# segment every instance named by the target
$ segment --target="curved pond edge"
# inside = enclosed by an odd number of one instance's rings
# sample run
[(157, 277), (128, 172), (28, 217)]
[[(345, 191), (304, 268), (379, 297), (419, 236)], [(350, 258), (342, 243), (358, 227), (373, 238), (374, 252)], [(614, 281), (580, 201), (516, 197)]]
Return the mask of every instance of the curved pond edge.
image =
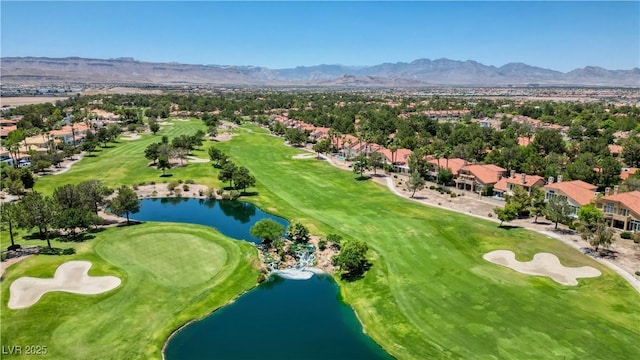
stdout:
[[(232, 304), (240, 297), (256, 289), (262, 282), (256, 282), (252, 287), (242, 292), (224, 304), (217, 307), (200, 317), (191, 319), (170, 331), (162, 346), (161, 351), (162, 360), (166, 360), (165, 351), (171, 339), (182, 330), (193, 323), (204, 319), (212, 315), (217, 311), (227, 306)], [(386, 353), (392, 358), (396, 358), (392, 354), (373, 338), (369, 335), (363, 322), (355, 309), (347, 300), (339, 280), (331, 273), (324, 271), (323, 276), (329, 276), (338, 288), (339, 299), (337, 300), (349, 307), (352, 311), (361, 327), (362, 331), (372, 342), (376, 344)], [(142, 198), (139, 200), (150, 200), (173, 199), (186, 201), (191, 199), (198, 200), (209, 200), (222, 201), (223, 199), (203, 197), (185, 196), (151, 196)], [(226, 200), (229, 201), (235, 201), (248, 203), (254, 206), (263, 212), (273, 216), (278, 217), (290, 223), (291, 221), (279, 214), (276, 214), (272, 211), (263, 209), (254, 202), (249, 200), (237, 200)], [(238, 239), (223, 234), (225, 236), (235, 241), (248, 242), (259, 252), (256, 244), (246, 240)], [(222, 234), (218, 229), (214, 227), (210, 227), (201, 224), (191, 223), (192, 224), (202, 226)], [(142, 223), (147, 222), (170, 223), (170, 221), (138, 221)], [(262, 260), (257, 253), (258, 263), (263, 265)], [(268, 276), (279, 276), (276, 274), (271, 274)]]

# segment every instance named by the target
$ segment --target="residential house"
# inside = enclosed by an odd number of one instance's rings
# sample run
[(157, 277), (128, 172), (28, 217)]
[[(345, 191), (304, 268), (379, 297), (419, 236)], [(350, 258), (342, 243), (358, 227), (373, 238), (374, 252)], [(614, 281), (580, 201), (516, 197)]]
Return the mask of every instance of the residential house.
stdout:
[(596, 200), (596, 206), (602, 210), (606, 221), (611, 227), (625, 231), (640, 231), (640, 191), (636, 191), (623, 193), (617, 193), (617, 186), (612, 194), (606, 195)]
[(620, 157), (621, 153), (622, 154), (624, 147), (620, 145), (611, 144), (609, 145), (608, 146), (609, 150), (612, 157)]
[(562, 196), (566, 198), (569, 204), (573, 209), (572, 216), (577, 218), (577, 213), (580, 207), (588, 204), (593, 200), (596, 195), (597, 186), (585, 182), (580, 180), (567, 181), (563, 181), (560, 174), (557, 182), (553, 183), (553, 177), (549, 178), (548, 184), (544, 186), (545, 198), (547, 201), (557, 196)]
[(494, 186), (506, 173), (506, 169), (500, 167), (492, 164), (487, 164), (483, 165), (466, 165), (461, 168), (455, 181), (457, 188), (474, 192), (480, 192), (484, 189), (490, 186)]
[(625, 181), (630, 177), (636, 174), (638, 170), (638, 168), (622, 168), (620, 176), (620, 178), (623, 180), (621, 181)]
[(451, 158), (447, 159), (443, 158), (437, 159), (429, 159), (428, 161), (430, 169), (428, 175), (433, 177), (437, 177), (439, 169), (450, 169), (454, 177), (457, 177), (460, 171), (460, 169), (468, 164), (466, 160), (459, 158)]
[(394, 154), (391, 150), (384, 147), (381, 147), (376, 151), (382, 154), (384, 158), (386, 163), (392, 164), (394, 171), (402, 173), (408, 173), (409, 171), (408, 163), (409, 157), (413, 152), (410, 150), (405, 148), (401, 148), (397, 149)]
[(529, 194), (531, 194), (533, 187), (543, 187), (545, 184), (545, 178), (535, 175), (531, 175), (516, 173), (512, 171), (509, 177), (503, 177), (493, 186), (493, 193), (495, 197), (503, 198), (507, 195), (511, 195), (515, 187), (522, 187)]

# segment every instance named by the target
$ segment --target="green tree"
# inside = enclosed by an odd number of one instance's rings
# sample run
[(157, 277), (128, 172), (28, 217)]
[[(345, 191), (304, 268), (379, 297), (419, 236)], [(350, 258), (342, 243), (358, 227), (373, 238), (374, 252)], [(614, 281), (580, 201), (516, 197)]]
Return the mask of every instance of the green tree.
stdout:
[(426, 182), (424, 178), (417, 172), (413, 172), (408, 180), (407, 180), (406, 184), (408, 191), (412, 191), (411, 198), (413, 198), (415, 194), (415, 192), (424, 189)]
[(99, 208), (107, 204), (106, 198), (111, 192), (111, 190), (105, 186), (98, 180), (89, 180), (78, 184), (78, 189), (80, 193), (82, 203), (84, 208), (92, 212), (96, 215), (98, 215)]
[(230, 187), (233, 187), (233, 183), (234, 179), (233, 177), (235, 172), (237, 171), (237, 167), (236, 166), (233, 162), (229, 161), (224, 164), (221, 169), (218, 175), (218, 180), (224, 182), (228, 181)]
[(19, 222), (19, 227), (28, 230), (37, 227), (40, 235), (46, 238), (48, 247), (51, 248), (49, 237), (49, 229), (54, 222), (57, 209), (54, 200), (50, 197), (45, 197), (39, 192), (34, 191), (27, 194), (20, 203), (21, 208), (20, 210), (21, 218)]
[(530, 213), (534, 215), (534, 223), (537, 223), (538, 217), (544, 215), (544, 211), (546, 207), (545, 194), (543, 190), (539, 187), (533, 187), (530, 197)]
[(500, 221), (499, 227), (503, 227), (503, 222), (509, 222), (516, 219), (518, 217), (518, 213), (517, 208), (515, 205), (511, 204), (506, 204), (504, 208), (501, 208), (497, 207), (493, 209), (494, 212), (497, 216)]
[(559, 222), (568, 222), (573, 211), (565, 196), (556, 196), (548, 201), (545, 211), (545, 217), (555, 223), (555, 229), (557, 229)]
[(317, 153), (317, 156), (318, 158), (320, 153), (326, 154), (330, 149), (330, 148), (328, 140), (324, 139), (324, 140), (319, 141), (313, 146), (313, 150)]
[(438, 171), (436, 180), (438, 184), (446, 185), (451, 183), (453, 180), (453, 174), (450, 168), (443, 168)]
[(416, 172), (420, 174), (423, 178), (427, 176), (429, 164), (426, 159), (425, 155), (425, 151), (422, 149), (417, 149), (416, 151), (409, 155), (408, 162), (409, 172)]
[(287, 230), (287, 236), (293, 241), (297, 243), (304, 243), (308, 242), (310, 237), (308, 228), (302, 224), (294, 220), (289, 226)]
[(552, 129), (545, 129), (537, 132), (534, 139), (531, 144), (543, 157), (551, 153), (561, 154), (565, 152), (565, 148), (564, 141), (559, 131)]
[(616, 159), (610, 156), (605, 156), (598, 160), (598, 166), (600, 170), (598, 174), (598, 184), (601, 188), (608, 187), (618, 184), (620, 181), (620, 175), (622, 168), (621, 163)]
[(168, 169), (172, 166), (171, 165), (167, 156), (163, 155), (161, 155), (158, 159), (158, 168), (162, 170), (162, 176), (165, 176), (166, 174), (166, 169)]
[(82, 199), (81, 194), (77, 186), (71, 184), (67, 184), (59, 187), (55, 188), (53, 194), (53, 198), (62, 209), (73, 209), (71, 208), (79, 209), (83, 207)]
[(342, 245), (340, 253), (331, 258), (334, 266), (338, 266), (343, 273), (342, 277), (348, 279), (354, 279), (360, 276), (365, 272), (369, 265), (369, 263), (366, 258), (366, 254), (368, 250), (367, 244), (359, 240), (349, 239)]
[(255, 223), (250, 229), (250, 234), (255, 237), (260, 238), (262, 242), (267, 248), (271, 246), (272, 242), (278, 239), (283, 235), (284, 229), (282, 225), (270, 219), (262, 219)]
[(65, 208), (59, 210), (56, 215), (56, 218), (54, 222), (58, 228), (65, 230), (74, 238), (76, 235), (76, 229), (80, 229), (81, 232), (88, 228), (92, 225), (97, 224), (98, 220), (97, 216), (90, 211), (80, 208)]
[(528, 217), (530, 213), (530, 203), (531, 201), (529, 195), (525, 189), (520, 186), (515, 186), (512, 191), (512, 194), (506, 196), (506, 203), (513, 206), (516, 210), (517, 216), (522, 217)]
[(127, 220), (128, 225), (130, 221), (129, 216), (131, 213), (135, 213), (139, 212), (140, 208), (140, 201), (137, 195), (134, 190), (128, 187), (123, 185), (118, 189), (118, 193), (116, 197), (112, 199), (109, 203), (109, 207), (111, 211), (115, 214), (119, 216), (125, 215)]
[(7, 225), (10, 237), (11, 247), (12, 248), (16, 247), (14, 240), (14, 227), (18, 227), (17, 226), (20, 220), (21, 214), (20, 215), (21, 207), (16, 203), (3, 202), (0, 206), (0, 218), (2, 223)]
[(376, 174), (376, 169), (378, 168), (382, 168), (383, 164), (383, 155), (378, 152), (374, 152), (369, 155), (368, 161), (369, 165), (373, 168), (374, 174)]
[(359, 175), (359, 178), (363, 178), (363, 175), (366, 170), (368, 170), (368, 162), (365, 154), (361, 153), (353, 159), (352, 166), (353, 172)]
[(613, 241), (615, 241), (613, 232), (604, 222), (600, 221), (586, 226), (580, 225), (578, 229), (583, 239), (593, 246), (595, 251), (598, 252), (600, 247), (608, 248)]
[(147, 146), (145, 150), (145, 158), (153, 161), (153, 165), (155, 165), (157, 160), (159, 156), (159, 150), (160, 144), (158, 143), (152, 143)]
[(150, 119), (149, 122), (149, 128), (151, 132), (155, 135), (160, 130), (160, 126), (157, 122), (157, 121)]
[(285, 140), (289, 142), (292, 146), (299, 146), (307, 141), (307, 134), (305, 131), (296, 129), (294, 128), (287, 128), (285, 132)]
[(623, 150), (621, 155), (624, 160), (625, 164), (630, 167), (640, 167), (640, 139), (638, 139), (636, 134), (636, 138), (629, 138), (629, 141), (625, 142)]
[(252, 176), (247, 168), (241, 166), (234, 171), (232, 176), (234, 184), (237, 189), (242, 189), (245, 193), (247, 188), (255, 185), (256, 179)]

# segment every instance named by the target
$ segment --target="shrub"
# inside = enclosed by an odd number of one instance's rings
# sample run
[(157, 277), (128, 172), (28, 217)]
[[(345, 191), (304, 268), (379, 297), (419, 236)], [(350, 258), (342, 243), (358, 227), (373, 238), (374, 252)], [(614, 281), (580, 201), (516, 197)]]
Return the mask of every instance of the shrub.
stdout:
[(182, 195), (182, 189), (178, 188), (177, 188), (174, 190), (176, 197), (181, 197)]
[(634, 242), (634, 243), (639, 244), (640, 242), (640, 232), (636, 232), (632, 237), (632, 238)]
[(394, 176), (392, 177), (397, 179), (398, 178), (397, 175), (392, 175)]
[(216, 193), (220, 196), (222, 196), (224, 192), (225, 191), (221, 188), (220, 188), (216, 190)]
[(200, 196), (203, 196), (204, 194), (204, 192), (201, 188), (198, 192), (199, 197)]
[(167, 189), (170, 191), (174, 191), (174, 189), (178, 186), (178, 182), (174, 181), (172, 181), (167, 184)]
[(230, 193), (230, 198), (233, 200), (240, 198), (241, 192), (236, 190), (232, 190)]
[(138, 190), (138, 185), (134, 185), (132, 186), (133, 190)]
[(146, 182), (142, 181), (144, 182), (141, 182), (137, 185), (140, 186), (145, 186), (146, 184)]
[(324, 250), (326, 249), (327, 241), (326, 239), (320, 239), (318, 243), (318, 247), (320, 250)]
[(185, 183), (183, 186), (183, 191), (189, 191), (189, 186)]
[(490, 218), (494, 217), (493, 216), (493, 214), (492, 213), (488, 213), (487, 217), (488, 216)]
[(457, 196), (455, 193), (451, 192), (450, 195), (451, 198), (456, 198)]
[(154, 197), (157, 196), (157, 192), (158, 191), (154, 190), (151, 195)]
[(182, 184), (183, 182), (182, 178), (181, 180), (180, 178), (178, 181), (179, 184)]
[(67, 248), (62, 251), (62, 255), (72, 255), (76, 253), (76, 250), (73, 248)]
[(13, 245), (12, 245), (7, 248), (8, 251), (11, 251), (16, 250), (21, 248), (21, 245), (17, 244)]
[(636, 276), (640, 276), (640, 271), (636, 271), (635, 274)]
[(195, 181), (191, 179), (188, 179), (184, 182), (187, 184), (195, 184)]
[(631, 232), (625, 232), (627, 231), (620, 233), (620, 237), (623, 239), (631, 239), (633, 235)]
[(132, 132), (136, 131), (137, 128), (135, 124), (130, 124), (127, 126), (127, 130), (130, 132)]
[(207, 197), (210, 198), (215, 198), (215, 193), (216, 193), (214, 189), (212, 188), (211, 188), (207, 190)]

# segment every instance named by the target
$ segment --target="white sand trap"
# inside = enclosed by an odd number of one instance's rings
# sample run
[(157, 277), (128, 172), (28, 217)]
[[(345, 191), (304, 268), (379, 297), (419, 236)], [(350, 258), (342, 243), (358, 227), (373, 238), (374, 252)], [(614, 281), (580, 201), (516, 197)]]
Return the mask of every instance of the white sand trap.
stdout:
[(292, 156), (293, 159), (306, 159), (316, 157), (316, 154), (306, 153), (308, 154), (300, 154)]
[(133, 141), (141, 139), (141, 135), (139, 134), (131, 134), (129, 135), (121, 136), (121, 139), (127, 141)]
[(185, 158), (187, 158), (189, 163), (206, 163), (210, 161), (209, 159), (199, 158), (192, 156), (188, 156)]
[(557, 256), (549, 253), (536, 253), (530, 262), (521, 262), (516, 260), (514, 252), (507, 250), (497, 250), (488, 253), (483, 256), (484, 259), (499, 265), (505, 266), (522, 273), (530, 275), (546, 276), (561, 284), (574, 286), (578, 284), (577, 278), (589, 278), (601, 276), (601, 271), (589, 266), (575, 267), (567, 267), (561, 264)]
[(171, 126), (175, 125), (171, 122), (163, 121), (159, 122), (157, 122), (158, 125), (165, 126)]
[(81, 294), (99, 294), (113, 289), (117, 287), (122, 283), (120, 278), (113, 276), (88, 276), (88, 271), (92, 265), (89, 261), (70, 261), (60, 265), (57, 269), (53, 278), (46, 279), (30, 277), (22, 277), (14, 281), (10, 287), (10, 298), (8, 304), (9, 309), (20, 309), (29, 307), (35, 304), (46, 292), (59, 291)]

